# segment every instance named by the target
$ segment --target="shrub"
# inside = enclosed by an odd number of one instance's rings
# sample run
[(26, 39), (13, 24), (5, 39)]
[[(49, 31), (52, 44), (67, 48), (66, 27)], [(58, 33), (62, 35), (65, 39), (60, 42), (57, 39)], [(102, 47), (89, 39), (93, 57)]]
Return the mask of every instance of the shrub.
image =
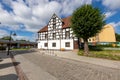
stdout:
[(0, 50), (6, 50), (6, 47), (4, 46), (0, 46)]

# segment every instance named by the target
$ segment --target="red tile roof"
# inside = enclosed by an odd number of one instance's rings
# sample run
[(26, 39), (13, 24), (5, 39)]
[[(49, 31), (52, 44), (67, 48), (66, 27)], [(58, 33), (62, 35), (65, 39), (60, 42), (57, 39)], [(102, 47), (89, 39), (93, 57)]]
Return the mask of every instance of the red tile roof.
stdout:
[(48, 30), (48, 26), (46, 26), (44, 27), (38, 31), (38, 33), (43, 32), (49, 31)]
[(63, 24), (62, 28), (66, 28), (70, 27), (71, 20), (70, 22), (71, 16), (68, 16), (70, 17), (64, 18), (62, 19), (64, 24)]
[[(62, 28), (66, 28), (70, 27), (70, 23), (72, 22), (70, 22), (71, 16), (67, 17), (62, 19), (63, 23), (63, 24)], [(45, 26), (41, 29), (38, 31), (38, 33), (43, 32), (49, 31), (48, 30), (48, 26), (49, 25)]]

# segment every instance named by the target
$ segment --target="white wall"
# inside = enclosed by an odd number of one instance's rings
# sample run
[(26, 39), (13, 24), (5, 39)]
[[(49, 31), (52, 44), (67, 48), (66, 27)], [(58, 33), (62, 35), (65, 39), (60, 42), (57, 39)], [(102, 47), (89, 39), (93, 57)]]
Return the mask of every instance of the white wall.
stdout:
[[(63, 39), (65, 40), (61, 40), (61, 48), (65, 48), (67, 50), (73, 50), (74, 48), (73, 39), (67, 39), (69, 40)], [(70, 42), (70, 47), (65, 47), (65, 43), (68, 42)]]
[[(45, 40), (44, 41), (40, 40), (42, 41), (38, 41), (38, 49), (42, 48), (45, 49), (58, 49), (56, 50), (60, 49), (60, 40), (47, 40), (49, 41)], [(67, 39), (69, 40), (64, 39), (64, 41), (62, 38), (61, 43), (61, 48), (64, 48), (66, 50), (73, 50), (74, 49), (73, 44), (73, 39)], [(70, 42), (70, 47), (65, 47), (65, 44), (66, 42)], [(47, 43), (48, 41), (48, 47), (44, 47), (44, 43)], [(52, 47), (52, 43), (56, 43), (56, 47)]]

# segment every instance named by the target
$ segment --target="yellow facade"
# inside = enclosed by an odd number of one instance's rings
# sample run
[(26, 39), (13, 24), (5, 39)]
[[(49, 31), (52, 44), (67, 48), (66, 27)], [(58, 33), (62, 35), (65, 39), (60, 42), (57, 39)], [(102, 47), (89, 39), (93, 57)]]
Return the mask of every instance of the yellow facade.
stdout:
[(116, 42), (115, 31), (114, 29), (111, 25), (107, 24), (109, 25), (105, 25), (101, 31), (101, 32), (96, 35), (98, 36), (93, 37), (88, 39), (88, 42)]

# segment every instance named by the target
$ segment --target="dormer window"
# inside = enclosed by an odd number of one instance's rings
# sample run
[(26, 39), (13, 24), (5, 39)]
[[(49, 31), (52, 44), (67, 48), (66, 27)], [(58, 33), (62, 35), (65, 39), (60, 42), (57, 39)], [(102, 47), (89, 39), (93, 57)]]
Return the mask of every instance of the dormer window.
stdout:
[(66, 23), (62, 22), (62, 26)]

